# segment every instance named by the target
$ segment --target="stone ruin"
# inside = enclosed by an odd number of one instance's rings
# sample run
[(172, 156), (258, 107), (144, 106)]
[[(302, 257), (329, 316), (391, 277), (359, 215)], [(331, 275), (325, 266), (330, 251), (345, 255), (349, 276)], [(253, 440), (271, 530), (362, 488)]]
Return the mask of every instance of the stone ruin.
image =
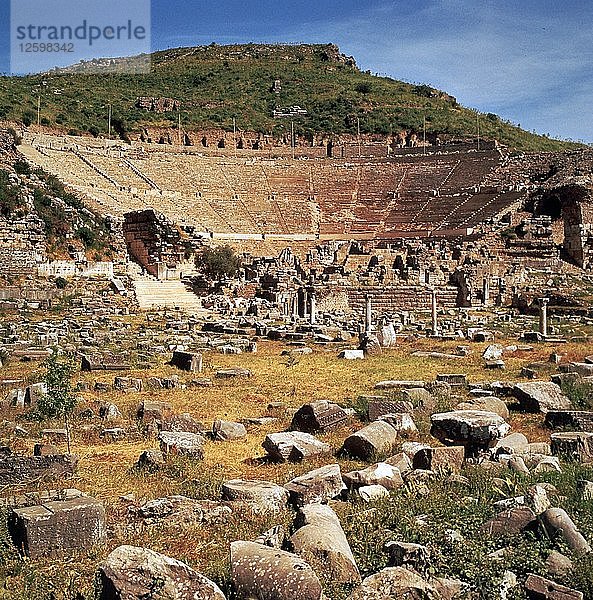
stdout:
[(149, 112), (161, 113), (168, 112), (178, 111), (181, 105), (180, 101), (172, 98), (140, 97), (136, 101), (136, 107)]
[(136, 261), (150, 274), (160, 279), (174, 278), (177, 267), (183, 260), (183, 250), (181, 246), (181, 235), (164, 216), (157, 213), (152, 209), (141, 211), (126, 214), (124, 220), (123, 231), (130, 255)]

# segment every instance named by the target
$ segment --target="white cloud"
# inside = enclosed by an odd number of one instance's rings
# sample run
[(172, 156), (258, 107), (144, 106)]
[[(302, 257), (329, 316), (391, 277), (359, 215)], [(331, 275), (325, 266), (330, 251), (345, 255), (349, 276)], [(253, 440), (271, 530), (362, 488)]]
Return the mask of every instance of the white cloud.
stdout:
[(495, 1), (443, 0), (430, 2), (417, 11), (402, 10), (400, 2), (389, 2), (367, 12), (364, 18), (345, 18), (336, 22), (300, 24), (283, 32), (287, 40), (334, 41), (358, 59), (360, 67), (405, 80), (429, 83), (456, 96), (461, 103), (487, 111), (498, 112), (529, 129), (536, 128), (544, 133), (593, 141), (593, 126), (586, 129), (583, 116), (588, 110), (585, 98), (593, 94), (593, 29), (582, 25), (582, 15), (560, 10), (556, 15), (546, 13), (544, 1), (541, 12), (527, 3), (514, 8)]

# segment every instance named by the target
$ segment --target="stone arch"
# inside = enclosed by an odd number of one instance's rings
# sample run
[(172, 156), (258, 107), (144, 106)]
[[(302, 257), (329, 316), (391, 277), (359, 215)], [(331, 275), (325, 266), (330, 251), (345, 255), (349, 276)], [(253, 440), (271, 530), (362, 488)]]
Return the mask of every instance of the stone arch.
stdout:
[(534, 201), (534, 212), (541, 215), (546, 214), (554, 220), (562, 219), (563, 229), (562, 247), (566, 258), (575, 262), (579, 267), (587, 269), (593, 267), (593, 201), (591, 190), (586, 186), (579, 183), (570, 184), (547, 190)]

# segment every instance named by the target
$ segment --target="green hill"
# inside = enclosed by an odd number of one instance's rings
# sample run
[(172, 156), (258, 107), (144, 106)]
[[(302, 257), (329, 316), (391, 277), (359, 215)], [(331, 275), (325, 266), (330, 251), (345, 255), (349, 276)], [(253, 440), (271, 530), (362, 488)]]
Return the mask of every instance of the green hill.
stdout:
[[(404, 130), (421, 132), (426, 117), (426, 132), (448, 137), (476, 137), (478, 112), (459, 106), (456, 99), (427, 85), (414, 85), (360, 71), (352, 58), (343, 56), (335, 45), (249, 45), (219, 46), (214, 44), (206, 47), (181, 48), (153, 53), (151, 58), (152, 68), (150, 74), (103, 73), (99, 75), (85, 73), (91, 65), (97, 69), (97, 62), (79, 64), (70, 69), (32, 76), (0, 78), (0, 118), (30, 124), (37, 121), (37, 95), (41, 93), (41, 124), (68, 132), (101, 135), (107, 132), (108, 104), (113, 105), (113, 129), (123, 137), (146, 126), (177, 126), (178, 112), (152, 113), (135, 107), (138, 96), (171, 97), (181, 101), (181, 119), (186, 130), (213, 128), (232, 129), (233, 117), (241, 129), (280, 134), (290, 128), (285, 119), (273, 118), (272, 113), (275, 108), (301, 106), (308, 114), (294, 119), (297, 133), (356, 133), (359, 122), (362, 133), (387, 134)], [(516, 150), (557, 150), (577, 146), (527, 132), (493, 114), (481, 114), (479, 120), (481, 136), (495, 138)], [(281, 91), (274, 91), (274, 80), (280, 80)], [(126, 66), (126, 59), (120, 59), (119, 66)]]

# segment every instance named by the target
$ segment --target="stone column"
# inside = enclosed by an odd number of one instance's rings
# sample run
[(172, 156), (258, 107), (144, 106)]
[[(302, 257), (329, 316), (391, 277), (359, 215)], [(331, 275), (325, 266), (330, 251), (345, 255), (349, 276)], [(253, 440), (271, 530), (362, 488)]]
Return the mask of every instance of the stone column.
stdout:
[(489, 280), (486, 278), (484, 278), (483, 283), (483, 304), (488, 306), (490, 298), (490, 293)]
[(365, 332), (370, 333), (372, 330), (372, 300), (371, 296), (367, 294), (365, 297), (366, 304), (365, 319)]
[(432, 334), (436, 337), (438, 334), (438, 324), (437, 301), (437, 294), (436, 289), (432, 289)]
[(302, 317), (306, 319), (308, 315), (308, 309), (309, 297), (308, 293), (306, 289), (303, 289), (303, 301), (302, 308), (303, 312)]
[(312, 292), (310, 296), (310, 323), (311, 325), (315, 325), (316, 321), (316, 296), (314, 292)]
[(540, 315), (539, 330), (542, 336), (547, 337), (548, 333), (547, 308), (549, 302), (549, 298), (539, 298)]

